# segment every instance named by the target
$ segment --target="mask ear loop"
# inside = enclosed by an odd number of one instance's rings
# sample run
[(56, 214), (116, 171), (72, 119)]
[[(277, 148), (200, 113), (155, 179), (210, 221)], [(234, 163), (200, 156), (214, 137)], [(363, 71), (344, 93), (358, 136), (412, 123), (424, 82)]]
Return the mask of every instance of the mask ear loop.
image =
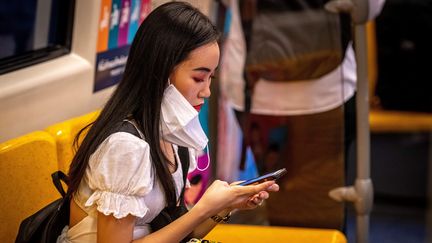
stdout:
[(210, 164), (210, 159), (209, 155), (210, 153), (208, 145), (206, 145), (207, 151), (207, 164), (205, 168), (203, 169), (199, 168), (198, 157), (198, 155), (196, 155), (196, 158), (195, 158), (197, 162), (197, 168), (196, 168), (197, 170), (202, 172), (207, 170), (209, 168)]

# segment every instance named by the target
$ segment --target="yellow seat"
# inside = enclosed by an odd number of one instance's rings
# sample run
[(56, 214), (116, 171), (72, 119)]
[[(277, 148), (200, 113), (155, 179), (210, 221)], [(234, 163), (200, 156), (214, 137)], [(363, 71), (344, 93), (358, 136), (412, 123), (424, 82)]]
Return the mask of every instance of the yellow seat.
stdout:
[(48, 133), (41, 131), (37, 131), (5, 142), (0, 144), (0, 191), (2, 195), (0, 202), (0, 242), (14, 242), (19, 226), (21, 221), (54, 200), (60, 197), (51, 180), (51, 174), (58, 170), (57, 165), (56, 147), (55, 140)]
[(393, 133), (416, 132), (432, 132), (432, 114), (428, 113), (417, 112), (395, 111), (390, 111), (372, 109), (369, 118), (371, 131), (375, 133)]
[(76, 135), (83, 127), (92, 122), (96, 119), (100, 112), (101, 111), (96, 111), (85, 115), (70, 119), (60, 123), (55, 124), (46, 128), (45, 130), (52, 135), (55, 139), (57, 145), (58, 167), (60, 170), (66, 173), (68, 172), (70, 164), (75, 153), (75, 151), (73, 147), (73, 143)]
[(346, 243), (347, 241), (344, 235), (340, 231), (327, 229), (318, 229), (302, 228), (286, 227), (264, 226), (243, 225), (227, 224), (219, 224), (206, 236), (204, 238), (211, 241), (222, 242), (252, 243), (273, 242), (311, 243)]

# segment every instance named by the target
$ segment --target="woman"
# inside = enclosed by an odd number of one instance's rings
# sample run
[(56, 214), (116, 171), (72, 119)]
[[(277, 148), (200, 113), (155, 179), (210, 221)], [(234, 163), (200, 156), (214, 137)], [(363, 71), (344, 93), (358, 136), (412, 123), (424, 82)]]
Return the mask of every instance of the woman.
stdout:
[[(277, 191), (279, 187), (273, 181), (251, 186), (234, 186), (222, 181), (215, 181), (191, 210), (158, 231), (153, 232), (148, 225), (163, 209), (169, 203), (177, 200), (184, 185), (182, 175), (182, 162), (177, 153), (179, 146), (188, 147), (190, 162), (189, 172), (196, 168), (195, 153), (205, 147), (208, 141), (197, 119), (199, 110), (205, 99), (210, 96), (210, 82), (219, 61), (218, 32), (207, 17), (188, 4), (177, 2), (170, 2), (159, 7), (150, 14), (139, 28), (131, 47), (123, 79), (97, 119), (92, 125), (73, 159), (69, 174), (70, 179), (68, 192), (71, 197), (69, 226), (64, 229), (58, 241), (63, 242), (178, 242), (187, 237), (203, 238), (216, 224), (219, 219), (224, 218), (234, 209), (253, 209), (269, 196), (268, 191)], [(122, 130), (124, 123), (132, 124), (139, 134), (138, 136)]]

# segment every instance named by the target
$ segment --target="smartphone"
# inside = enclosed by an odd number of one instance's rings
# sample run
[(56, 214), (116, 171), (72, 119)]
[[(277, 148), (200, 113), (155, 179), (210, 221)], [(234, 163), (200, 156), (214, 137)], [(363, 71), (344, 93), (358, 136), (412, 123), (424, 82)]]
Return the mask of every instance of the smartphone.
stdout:
[(279, 179), (281, 177), (287, 173), (287, 170), (284, 168), (264, 175), (259, 177), (247, 180), (237, 185), (246, 186), (244, 185), (258, 184), (266, 181), (275, 180)]

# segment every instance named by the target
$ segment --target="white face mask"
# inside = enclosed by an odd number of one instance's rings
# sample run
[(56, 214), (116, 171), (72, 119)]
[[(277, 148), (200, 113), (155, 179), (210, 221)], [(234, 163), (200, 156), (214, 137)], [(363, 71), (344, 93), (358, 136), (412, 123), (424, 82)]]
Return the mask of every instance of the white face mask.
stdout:
[(197, 151), (202, 151), (206, 146), (208, 142), (208, 138), (204, 132), (199, 121), (198, 113), (180, 92), (176, 89), (174, 85), (170, 84), (164, 92), (161, 108), (161, 130), (163, 139), (174, 144), (186, 147), (193, 148)]

